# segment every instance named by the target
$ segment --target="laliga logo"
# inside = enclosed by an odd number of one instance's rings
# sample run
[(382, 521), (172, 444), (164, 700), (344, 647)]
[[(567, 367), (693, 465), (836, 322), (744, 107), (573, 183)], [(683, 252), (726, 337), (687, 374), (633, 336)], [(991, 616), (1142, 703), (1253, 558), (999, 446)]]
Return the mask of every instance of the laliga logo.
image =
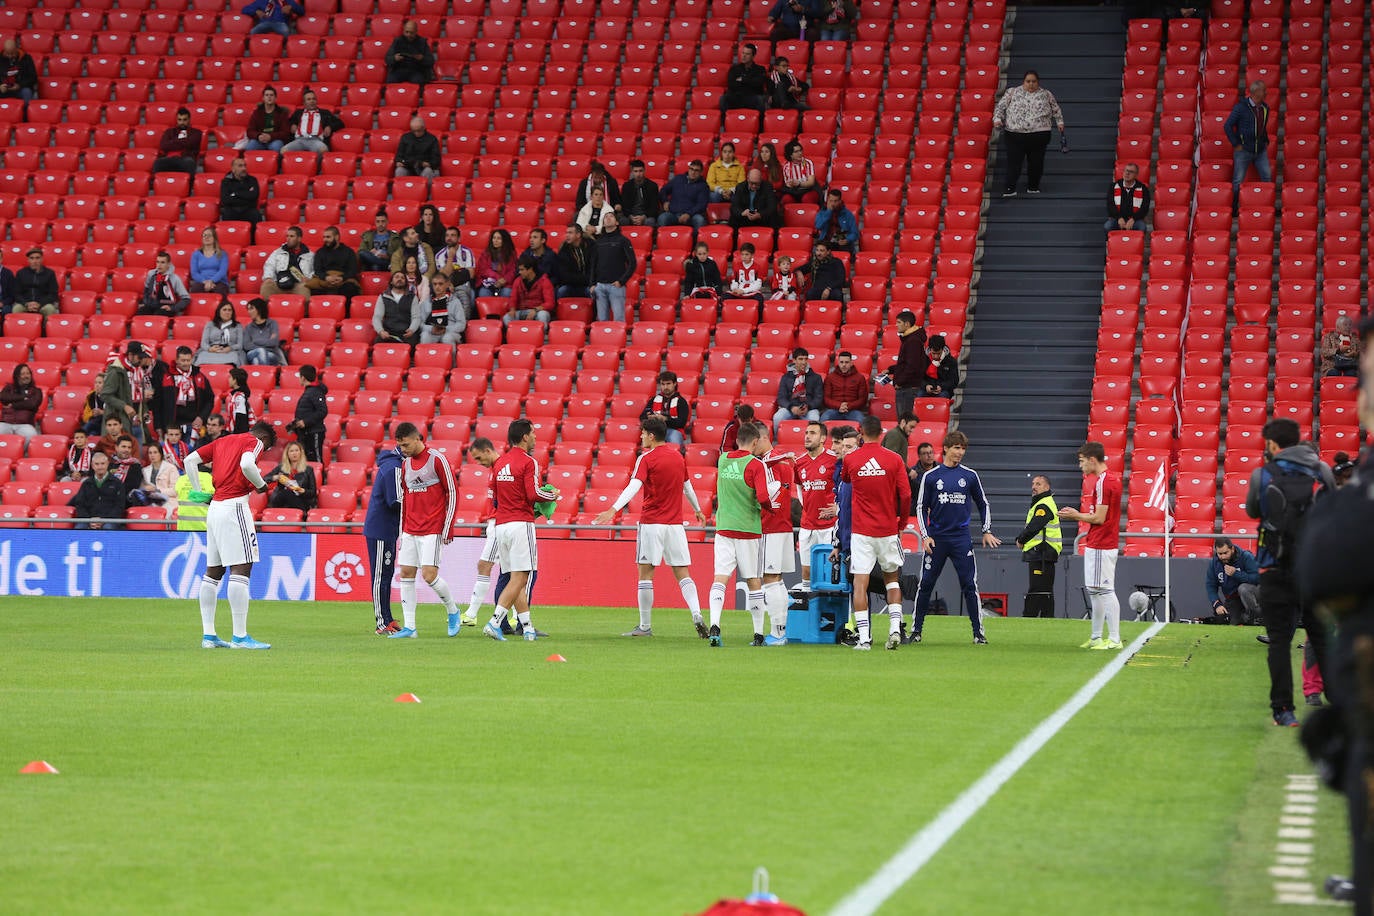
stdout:
[(327, 560), (324, 567), (324, 576), (326, 584), (333, 590), (339, 594), (350, 594), (353, 590), (352, 579), (356, 576), (362, 578), (365, 574), (362, 559), (357, 555), (344, 551), (340, 551)]

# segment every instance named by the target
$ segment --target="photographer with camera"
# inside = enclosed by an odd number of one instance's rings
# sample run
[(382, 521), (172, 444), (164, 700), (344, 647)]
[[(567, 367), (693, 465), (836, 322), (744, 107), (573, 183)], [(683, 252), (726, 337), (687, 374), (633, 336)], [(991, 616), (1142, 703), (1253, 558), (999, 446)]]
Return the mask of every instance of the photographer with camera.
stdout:
[(1213, 615), (1199, 620), (1204, 623), (1242, 625), (1260, 620), (1259, 567), (1254, 555), (1235, 546), (1228, 537), (1219, 537), (1214, 542), (1214, 555), (1206, 573), (1205, 584)]

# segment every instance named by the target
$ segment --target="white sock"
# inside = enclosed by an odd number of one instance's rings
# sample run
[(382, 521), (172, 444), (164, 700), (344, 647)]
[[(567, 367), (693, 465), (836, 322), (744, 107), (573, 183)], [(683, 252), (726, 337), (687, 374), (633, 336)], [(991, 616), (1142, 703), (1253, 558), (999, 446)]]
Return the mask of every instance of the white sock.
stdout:
[(400, 579), (400, 589), (403, 617), (403, 627), (414, 630), (416, 619), (417, 591), (416, 579), (412, 577)]
[(530, 618), (530, 612), (527, 611), (522, 613), (518, 613), (517, 616), (518, 621), (526, 631), (533, 629)]
[(653, 580), (638, 580), (638, 593), (639, 625), (641, 629), (647, 630), (651, 628), (651, 620), (653, 604)]
[(492, 625), (499, 629), (509, 613), (507, 609), (499, 605), (495, 606), (491, 621)]
[(456, 613), (458, 609), (453, 599), (451, 588), (441, 576), (436, 576), (433, 582), (429, 583), (430, 587), (440, 599), (448, 613)]
[(780, 581), (770, 583), (764, 587), (766, 609), (771, 622), (771, 632), (774, 637), (781, 639), (786, 637), (786, 631), (788, 604), (788, 597), (785, 585)]
[(755, 634), (762, 634), (764, 627), (764, 616), (765, 612), (764, 603), (765, 599), (763, 590), (749, 591), (747, 595), (747, 604), (753, 623), (753, 630)]
[(1110, 640), (1114, 642), (1120, 642), (1120, 606), (1118, 598), (1114, 591), (1102, 596), (1102, 603), (1104, 608), (1108, 632)]
[(1106, 612), (1105, 601), (1105, 596), (1095, 593), (1090, 595), (1091, 617), (1091, 639), (1100, 639), (1102, 635), (1104, 620)]
[(229, 580), (227, 594), (231, 612), (233, 631), (233, 635), (240, 638), (248, 636), (247, 625), (248, 609), (250, 597), (248, 576), (230, 575)]
[(475, 617), (479, 610), (489, 590), (490, 584), (490, 576), (478, 575), (473, 587), (466, 615)]
[(690, 612), (694, 622), (700, 621), (702, 617), (700, 601), (695, 583), (691, 578), (687, 577), (679, 581), (679, 586), (686, 605)]
[(887, 611), (890, 623), (889, 634), (900, 633), (902, 618), (902, 607), (900, 603), (887, 605)]
[(726, 585), (719, 583), (713, 583), (709, 595), (710, 625), (715, 627), (719, 626), (726, 593)]
[(868, 610), (856, 610), (854, 612), (854, 618), (855, 630), (858, 636), (859, 643), (866, 644), (871, 642), (870, 629), (870, 622)]
[(203, 626), (202, 631), (204, 635), (210, 636), (216, 633), (215, 621), (217, 605), (217, 598), (220, 582), (205, 575), (201, 582), (199, 594), (199, 603)]

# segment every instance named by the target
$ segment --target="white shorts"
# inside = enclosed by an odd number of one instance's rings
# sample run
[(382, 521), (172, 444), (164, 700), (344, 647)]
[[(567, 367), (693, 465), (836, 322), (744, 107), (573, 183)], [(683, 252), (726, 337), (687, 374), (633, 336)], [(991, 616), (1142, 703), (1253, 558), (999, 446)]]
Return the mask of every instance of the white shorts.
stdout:
[(487, 521), (485, 532), (485, 539), (479, 559), (485, 562), (496, 563), (498, 559), (498, 551), (495, 533), (495, 523), (493, 518)]
[(811, 551), (814, 546), (822, 545), (829, 549), (834, 547), (836, 528), (832, 526), (828, 528), (814, 529), (801, 528), (798, 546), (801, 561), (801, 565), (809, 568), (811, 564)]
[(683, 524), (642, 524), (637, 525), (637, 544), (636, 553), (637, 563), (655, 566), (666, 563), (670, 567), (689, 567), (691, 560)]
[(1115, 592), (1115, 569), (1118, 556), (1118, 549), (1085, 548), (1085, 564), (1084, 568), (1085, 586), (1090, 589), (1097, 588)]
[(873, 537), (854, 533), (851, 538), (851, 547), (850, 568), (857, 574), (867, 573), (872, 570), (875, 562), (883, 572), (891, 572), (901, 569), (903, 562), (900, 536)]
[(717, 534), (714, 540), (714, 574), (720, 576), (725, 576), (735, 572), (741, 580), (757, 579), (762, 576), (763, 544), (762, 539), (737, 539)]
[(440, 534), (419, 535), (403, 532), (399, 534), (396, 566), (403, 567), (439, 566), (441, 561), (442, 539)]
[(535, 527), (533, 522), (509, 522), (496, 525), (494, 530), (497, 544), (498, 563), (505, 572), (530, 571), (537, 569), (537, 553)]
[(779, 532), (777, 533), (764, 533), (762, 537), (763, 545), (763, 573), (772, 575), (795, 572), (796, 565), (791, 532)]
[(207, 540), (207, 567), (221, 566), (226, 567), (248, 563), (257, 563), (260, 558), (258, 541), (247, 496), (223, 500), (213, 500), (208, 506), (205, 520)]

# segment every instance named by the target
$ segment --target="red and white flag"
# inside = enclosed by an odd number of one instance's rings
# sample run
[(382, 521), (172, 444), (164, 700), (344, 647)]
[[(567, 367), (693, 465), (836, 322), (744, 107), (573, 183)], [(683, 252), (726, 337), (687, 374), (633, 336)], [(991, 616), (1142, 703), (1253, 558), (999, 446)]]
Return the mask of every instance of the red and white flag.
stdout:
[(1172, 530), (1174, 522), (1171, 512), (1167, 464), (1162, 459), (1158, 470), (1151, 484), (1150, 492), (1145, 504), (1148, 507), (1159, 509), (1163, 512), (1165, 531)]

